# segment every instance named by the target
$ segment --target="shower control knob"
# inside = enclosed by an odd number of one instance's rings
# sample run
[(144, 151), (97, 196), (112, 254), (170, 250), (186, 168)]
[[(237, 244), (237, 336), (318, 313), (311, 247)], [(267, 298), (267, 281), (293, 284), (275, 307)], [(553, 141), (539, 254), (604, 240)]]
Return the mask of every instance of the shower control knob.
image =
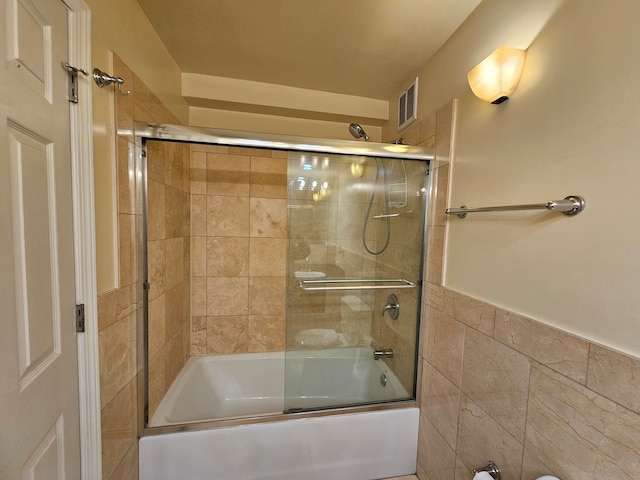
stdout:
[(382, 312), (383, 317), (386, 312), (389, 312), (389, 315), (392, 320), (396, 320), (399, 316), (400, 310), (400, 305), (397, 296), (394, 294), (390, 294), (387, 299), (387, 304), (383, 307)]

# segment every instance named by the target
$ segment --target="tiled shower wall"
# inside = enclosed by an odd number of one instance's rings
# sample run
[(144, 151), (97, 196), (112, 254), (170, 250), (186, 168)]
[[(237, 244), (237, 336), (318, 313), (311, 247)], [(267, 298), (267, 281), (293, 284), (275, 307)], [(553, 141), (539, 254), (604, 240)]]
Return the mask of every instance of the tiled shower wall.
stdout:
[[(142, 373), (138, 368), (138, 356), (137, 341), (141, 292), (141, 277), (142, 245), (138, 240), (142, 225), (142, 206), (139, 200), (140, 176), (132, 134), (134, 120), (163, 123), (178, 123), (176, 119), (118, 57), (114, 55), (114, 74), (124, 79), (124, 86), (132, 92), (129, 96), (114, 95), (117, 132), (117, 194), (119, 265), (119, 288), (98, 295), (102, 447), (103, 480), (130, 480), (138, 478), (138, 386)], [(155, 199), (162, 206), (162, 190), (165, 200), (164, 234), (159, 231), (161, 221), (159, 217), (152, 220), (158, 229), (154, 230), (154, 238), (165, 243), (163, 260), (158, 260), (150, 296), (157, 301), (154, 306), (157, 337), (152, 339), (151, 350), (156, 353), (154, 362), (162, 372), (175, 372), (186, 355), (184, 340), (184, 318), (180, 317), (184, 305), (179, 299), (175, 304), (171, 299), (179, 294), (175, 289), (188, 291), (188, 280), (185, 286), (184, 276), (188, 274), (189, 263), (183, 257), (189, 248), (172, 249), (182, 236), (184, 226), (172, 222), (174, 209), (184, 208), (184, 202), (171, 198), (184, 196), (185, 176), (185, 159), (188, 168), (188, 156), (181, 155), (180, 149), (159, 148), (150, 166), (150, 176), (158, 185), (151, 182)], [(171, 250), (168, 264), (166, 254), (168, 244)], [(156, 387), (161, 381), (156, 376)], [(165, 377), (163, 384), (169, 385)]]
[(148, 348), (149, 416), (151, 417), (169, 387), (186, 362), (190, 349), (190, 220), (189, 208), (190, 168), (189, 147), (183, 144), (151, 141), (147, 145), (147, 205), (148, 217), (147, 222), (148, 274), (150, 286), (148, 293), (149, 300), (148, 321)]
[(284, 350), (285, 338), (285, 309), (287, 234), (287, 152), (235, 147), (191, 145), (191, 176), (192, 314), (191, 354), (225, 354)]
[[(640, 478), (640, 404), (637, 393), (640, 388), (640, 360), (626, 355), (446, 288), (442, 285), (442, 262), (446, 221), (445, 215), (449, 169), (450, 135), (439, 135), (437, 139), (430, 200), (428, 235), (429, 252), (426, 264), (420, 353), (421, 373), (420, 418), (417, 475), (422, 480), (466, 480), (472, 477), (471, 468), (484, 466), (490, 458), (501, 468), (503, 480), (531, 480), (545, 474), (552, 474), (564, 480), (596, 479), (627, 480)], [(438, 128), (445, 126), (453, 111), (450, 104), (437, 112)]]
[[(412, 393), (415, 370), (415, 351), (417, 343), (417, 328), (416, 313), (420, 297), (418, 289), (392, 289), (388, 290), (376, 290), (373, 299), (372, 334), (376, 348), (393, 348), (394, 357), (384, 361), (392, 369), (408, 392)], [(418, 279), (422, 270), (421, 256), (425, 202), (425, 166), (423, 162), (404, 161), (408, 183), (407, 207), (391, 210), (392, 213), (401, 213), (401, 216), (390, 218), (391, 239), (389, 246), (383, 253), (375, 257), (375, 267), (379, 277), (390, 278), (402, 278), (414, 281)], [(420, 133), (411, 139), (411, 144), (431, 148), (435, 145), (436, 133), (436, 121), (432, 120), (415, 124), (410, 128)], [(390, 293), (395, 294), (401, 307), (399, 316), (395, 321), (386, 314), (380, 315)], [(386, 220), (377, 222), (377, 246), (383, 245), (387, 227)], [(399, 167), (401, 162), (395, 162), (394, 169)], [(382, 203), (377, 211), (384, 212)]]

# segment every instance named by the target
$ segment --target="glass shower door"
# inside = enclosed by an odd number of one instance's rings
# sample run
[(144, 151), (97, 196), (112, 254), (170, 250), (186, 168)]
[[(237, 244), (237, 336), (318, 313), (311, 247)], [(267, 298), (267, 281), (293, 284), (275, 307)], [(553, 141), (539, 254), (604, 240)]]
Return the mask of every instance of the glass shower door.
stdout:
[(415, 390), (416, 354), (421, 284), (427, 162), (419, 161), (289, 152), (288, 161), (288, 194), (287, 203), (289, 234), (287, 268), (286, 349), (285, 360), (285, 411), (289, 412), (394, 401), (413, 398)]

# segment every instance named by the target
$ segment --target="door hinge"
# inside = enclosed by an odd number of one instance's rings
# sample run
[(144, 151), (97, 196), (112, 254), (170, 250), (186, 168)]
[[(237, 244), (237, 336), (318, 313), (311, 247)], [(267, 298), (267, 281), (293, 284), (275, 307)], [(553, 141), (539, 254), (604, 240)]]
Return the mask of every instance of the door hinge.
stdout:
[(69, 85), (68, 92), (69, 102), (74, 103), (78, 103), (78, 72), (82, 73), (83, 75), (88, 76), (88, 72), (84, 69), (79, 68), (71, 66), (67, 63), (64, 63), (64, 66), (67, 70), (69, 77)]
[(85, 332), (85, 305), (83, 304), (80, 304), (76, 305), (76, 332)]

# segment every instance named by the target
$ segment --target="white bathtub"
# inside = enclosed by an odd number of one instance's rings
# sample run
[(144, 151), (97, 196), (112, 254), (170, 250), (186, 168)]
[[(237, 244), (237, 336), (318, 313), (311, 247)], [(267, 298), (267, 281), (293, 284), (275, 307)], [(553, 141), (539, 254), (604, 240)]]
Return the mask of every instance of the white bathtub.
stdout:
[(343, 348), (289, 352), (283, 352), (191, 357), (170, 388), (150, 421), (149, 426), (169, 425), (210, 420), (282, 413), (286, 411), (333, 406), (353, 405), (370, 401), (380, 402), (411, 397), (382, 359), (374, 361), (371, 348), (350, 347)]
[[(248, 480), (252, 479), (295, 480), (301, 479), (369, 480), (415, 473), (419, 414), (417, 408), (400, 408), (346, 414), (322, 416), (147, 436), (140, 440), (140, 480), (172, 480), (186, 478), (193, 480)], [(359, 403), (369, 400), (382, 401), (409, 396), (382, 360), (374, 361), (371, 348), (343, 348), (338, 349), (288, 353), (285, 367), (284, 353), (254, 354), (191, 358), (171, 387), (152, 419), (150, 426), (190, 423), (206, 420), (273, 414), (281, 414), (284, 410)], [(387, 379), (385, 387), (380, 382), (381, 374)], [(285, 383), (289, 392), (283, 396)]]

